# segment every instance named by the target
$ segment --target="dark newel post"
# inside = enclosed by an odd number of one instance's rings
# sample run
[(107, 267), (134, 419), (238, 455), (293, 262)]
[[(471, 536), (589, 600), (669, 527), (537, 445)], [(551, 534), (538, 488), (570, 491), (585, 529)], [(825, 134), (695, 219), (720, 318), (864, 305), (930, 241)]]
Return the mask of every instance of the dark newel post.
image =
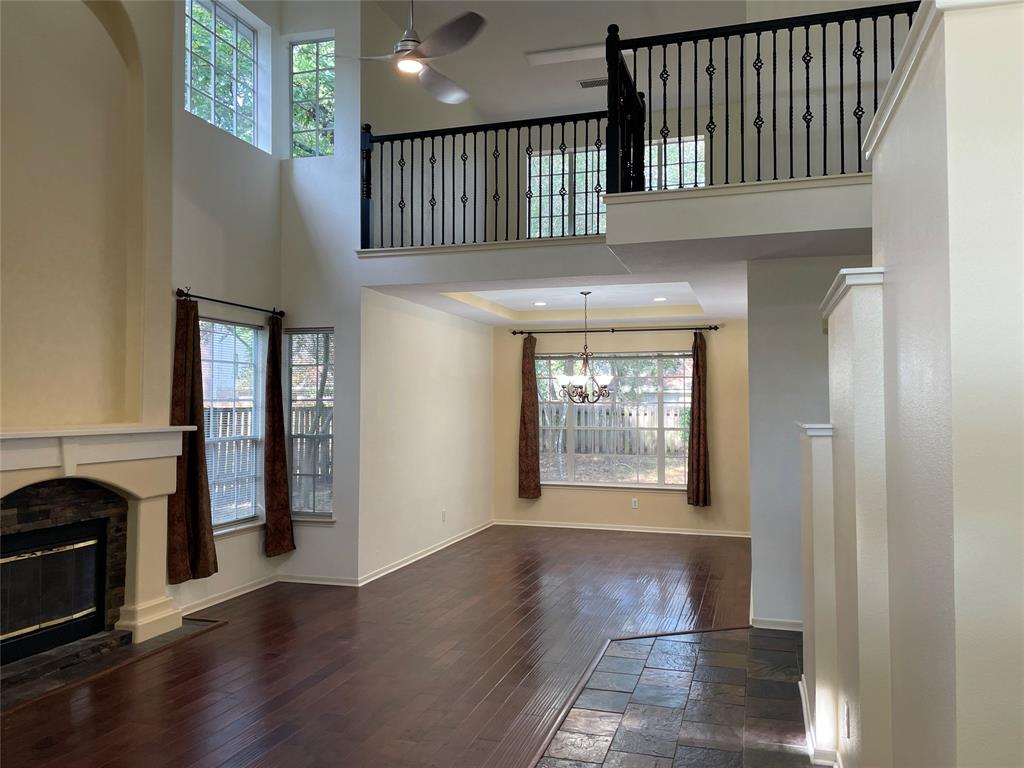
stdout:
[(372, 235), (371, 224), (372, 198), (372, 170), (371, 161), (372, 157), (371, 128), (370, 124), (363, 124), (361, 132), (361, 249), (370, 248)]
[(608, 119), (606, 133), (606, 193), (616, 193), (621, 191), (620, 171), (621, 155), (621, 127), (622, 123), (621, 108), (621, 89), (619, 59), (619, 27), (613, 24), (608, 26), (608, 34), (606, 40), (606, 59), (608, 75), (607, 97)]
[(646, 190), (644, 154), (644, 143), (645, 125), (647, 113), (644, 92), (638, 92), (637, 113), (632, 140), (633, 172), (631, 191), (642, 191)]

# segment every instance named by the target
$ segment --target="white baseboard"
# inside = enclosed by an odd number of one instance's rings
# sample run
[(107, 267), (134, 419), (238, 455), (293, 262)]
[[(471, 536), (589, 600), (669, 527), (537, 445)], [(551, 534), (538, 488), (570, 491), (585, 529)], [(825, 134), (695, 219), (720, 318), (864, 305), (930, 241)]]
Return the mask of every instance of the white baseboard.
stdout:
[(358, 578), (358, 586), (362, 586), (402, 568), (484, 530), (494, 525), (495, 521), (491, 520), (478, 525), (419, 551), (362, 575)]
[(809, 706), (806, 677), (802, 674), (798, 684), (803, 714), (806, 738), (809, 754), (812, 764), (816, 765), (829, 766), (835, 768), (841, 768), (841, 763), (838, 763), (838, 756), (834, 750), (822, 749), (817, 747), (813, 721)]
[(207, 596), (179, 606), (180, 613), (187, 614), (194, 613), (220, 603), (248, 593), (269, 585), (277, 580), (274, 575), (269, 575), (227, 590)]
[(531, 521), (507, 519), (497, 519), (492, 522), (496, 525), (558, 528), (650, 533), (746, 538), (750, 538), (750, 532), (722, 530), (713, 530), (640, 526), (609, 524), (592, 524), (549, 521)]
[(803, 623), (799, 620), (792, 620), (752, 617), (751, 622), (755, 628), (780, 630), (786, 631), (803, 632)]
[(345, 577), (324, 577), (296, 574), (278, 574), (273, 581), (277, 582), (309, 584), (331, 586), (357, 587), (360, 586), (359, 580), (355, 578)]

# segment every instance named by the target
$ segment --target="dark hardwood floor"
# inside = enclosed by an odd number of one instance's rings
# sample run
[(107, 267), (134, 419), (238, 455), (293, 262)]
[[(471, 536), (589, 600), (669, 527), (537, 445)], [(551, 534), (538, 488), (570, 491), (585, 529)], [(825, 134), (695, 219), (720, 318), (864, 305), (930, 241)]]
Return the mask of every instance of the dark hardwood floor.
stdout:
[(747, 624), (749, 611), (750, 555), (747, 539), (496, 526), (360, 589), (279, 583), (208, 609), (197, 616), (227, 620), (227, 625), (81, 685), (51, 696), (2, 717), (3, 766), (111, 766), (288, 766), (369, 766), (437, 766), (441, 768), (526, 768), (545, 740), (604, 641), (611, 637)]

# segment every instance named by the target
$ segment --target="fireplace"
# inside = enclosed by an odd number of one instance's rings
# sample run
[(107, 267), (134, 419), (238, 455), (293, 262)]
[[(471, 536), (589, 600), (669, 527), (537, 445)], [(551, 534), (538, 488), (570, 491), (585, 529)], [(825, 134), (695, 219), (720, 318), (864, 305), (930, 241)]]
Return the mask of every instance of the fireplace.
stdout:
[(115, 492), (85, 479), (67, 478), (33, 484), (0, 499), (0, 661), (5, 664), (114, 627), (124, 600), (127, 517), (128, 502)]

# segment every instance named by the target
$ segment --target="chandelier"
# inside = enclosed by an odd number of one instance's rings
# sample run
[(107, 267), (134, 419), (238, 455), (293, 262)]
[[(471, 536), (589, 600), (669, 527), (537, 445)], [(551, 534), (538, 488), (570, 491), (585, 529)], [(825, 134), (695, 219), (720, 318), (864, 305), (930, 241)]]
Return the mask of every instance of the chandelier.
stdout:
[(593, 375), (590, 369), (590, 360), (593, 355), (589, 350), (587, 342), (588, 338), (588, 297), (591, 291), (581, 291), (584, 301), (584, 340), (583, 351), (575, 356), (582, 361), (582, 368), (580, 373), (572, 376), (564, 375), (557, 376), (557, 380), (561, 388), (560, 392), (561, 396), (576, 404), (593, 404), (610, 396), (609, 385), (612, 379), (611, 375)]

